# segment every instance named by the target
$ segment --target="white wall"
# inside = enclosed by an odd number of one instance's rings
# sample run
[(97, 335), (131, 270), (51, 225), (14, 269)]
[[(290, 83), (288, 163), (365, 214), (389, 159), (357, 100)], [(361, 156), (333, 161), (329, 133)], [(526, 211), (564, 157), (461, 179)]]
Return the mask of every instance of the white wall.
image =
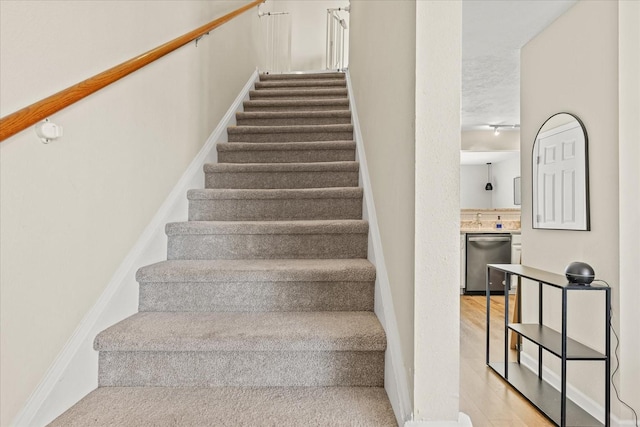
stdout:
[[(252, 31), (258, 16), (250, 11), (204, 38), (197, 47), (191, 44), (50, 118), (64, 127), (65, 136), (58, 142), (43, 146), (30, 128), (3, 142), (0, 147), (1, 281), (1, 426), (9, 425), (40, 381), (88, 310), (92, 307), (133, 244), (256, 67)], [(2, 116), (182, 34), (247, 3), (243, 1), (84, 2), (70, 1), (1, 1), (0, 6), (0, 112)]]
[[(264, 5), (273, 11), (282, 11), (291, 13), (292, 25), (291, 54), (291, 71), (297, 71), (320, 70), (325, 69), (326, 49), (326, 20), (328, 8), (342, 8), (349, 5), (349, 0), (273, 0)], [(345, 12), (340, 13), (349, 25), (349, 13)], [(345, 42), (346, 54), (344, 58), (348, 58), (348, 49), (349, 43), (348, 38)]]
[[(414, 131), (415, 115), (415, 1), (356, 1), (352, 2), (351, 25), (351, 47), (350, 70), (373, 192), (376, 211), (398, 325), (405, 372), (409, 381), (409, 389), (413, 390), (412, 373), (413, 368), (414, 240), (414, 191), (415, 135)], [(394, 19), (389, 19), (389, 11), (393, 11)]]
[(472, 209), (477, 208), (488, 209), (492, 208), (492, 192), (485, 190), (488, 174), (486, 165), (460, 165), (460, 207), (463, 209)]
[(500, 208), (520, 208), (520, 205), (514, 205), (513, 190), (513, 178), (520, 176), (520, 162), (519, 153), (514, 153), (511, 159), (492, 163), (492, 177), (491, 181), (493, 186), (493, 191), (486, 191), (485, 187), (488, 177), (487, 165), (461, 165), (460, 170), (460, 197), (461, 209), (470, 209), (479, 208), (483, 209)]
[[(620, 3), (630, 13), (635, 13), (635, 19), (627, 23), (626, 33), (619, 32), (619, 3), (610, 1), (583, 1), (578, 3), (523, 48), (521, 71), (522, 177), (523, 189), (522, 226), (523, 264), (561, 273), (569, 262), (577, 260), (585, 261), (594, 267), (597, 277), (608, 281), (613, 289), (614, 326), (619, 330), (635, 329), (635, 338), (621, 342), (621, 369), (625, 376), (622, 380), (626, 395), (621, 396), (639, 407), (638, 377), (628, 377), (628, 373), (637, 373), (640, 356), (637, 334), (637, 308), (639, 304), (635, 271), (637, 264), (637, 238), (631, 242), (621, 237), (629, 231), (621, 226), (637, 223), (638, 196), (637, 171), (638, 159), (628, 160), (623, 155), (637, 155), (637, 139), (628, 140), (637, 136), (637, 98), (621, 105), (618, 94), (637, 87), (638, 64), (637, 7)], [(591, 232), (570, 231), (532, 230), (531, 223), (531, 149), (538, 128), (550, 115), (564, 111), (577, 115), (585, 123), (589, 141)], [(594, 301), (595, 297), (584, 297), (570, 303), (569, 335), (597, 349), (603, 349), (603, 316), (595, 314), (603, 312), (602, 301)], [(580, 391), (602, 405), (604, 380), (600, 366), (593, 363), (572, 364), (568, 379)], [(623, 51), (630, 63), (619, 69), (619, 37), (636, 37)], [(552, 304), (548, 306), (548, 320), (553, 327), (558, 328), (560, 307)], [(612, 396), (613, 414), (630, 421), (630, 412), (622, 407)], [(528, 310), (535, 310), (523, 295), (525, 317)], [(619, 109), (625, 113), (623, 122), (619, 122)], [(621, 123), (625, 126), (625, 140), (619, 139), (622, 135)], [(621, 304), (623, 293), (630, 299)], [(628, 178), (637, 180), (629, 185), (625, 184)], [(621, 318), (634, 324), (621, 324)], [(636, 202), (626, 203), (627, 198), (632, 198)], [(621, 248), (631, 252), (621, 254)], [(624, 282), (622, 272), (627, 272)]]
[(520, 208), (520, 206), (514, 204), (514, 178), (520, 176), (520, 158), (518, 153), (511, 159), (492, 164), (493, 184), (493, 191), (491, 191), (492, 203), (492, 208)]
[[(621, 362), (620, 373), (617, 379), (623, 399), (638, 411), (640, 407), (640, 389), (637, 385), (640, 381), (640, 332), (637, 326), (637, 310), (640, 303), (640, 286), (637, 286), (637, 266), (640, 259), (640, 175), (640, 126), (637, 121), (640, 116), (640, 46), (640, 2), (620, 2), (618, 7), (619, 27), (619, 119), (620, 126), (619, 137), (619, 177), (620, 195), (619, 199), (620, 219), (619, 225), (620, 241), (620, 316)], [(622, 417), (630, 420), (633, 415), (625, 408), (621, 408)]]
[(415, 127), (415, 279), (414, 324), (414, 420), (440, 426), (445, 422), (456, 423), (459, 418), (459, 288), (451, 285), (460, 281), (460, 250), (459, 246), (460, 202), (459, 190), (461, 62), (462, 2), (456, 1), (445, 2), (417, 1), (416, 8)]

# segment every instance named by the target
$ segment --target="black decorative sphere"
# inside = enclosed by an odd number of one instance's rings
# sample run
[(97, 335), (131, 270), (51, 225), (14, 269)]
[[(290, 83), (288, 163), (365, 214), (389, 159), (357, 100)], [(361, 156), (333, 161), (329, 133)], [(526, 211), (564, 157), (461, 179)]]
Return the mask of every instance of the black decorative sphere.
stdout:
[(595, 272), (591, 266), (583, 262), (572, 262), (566, 267), (565, 272), (566, 277), (570, 283), (585, 285), (589, 285), (593, 281), (595, 277)]

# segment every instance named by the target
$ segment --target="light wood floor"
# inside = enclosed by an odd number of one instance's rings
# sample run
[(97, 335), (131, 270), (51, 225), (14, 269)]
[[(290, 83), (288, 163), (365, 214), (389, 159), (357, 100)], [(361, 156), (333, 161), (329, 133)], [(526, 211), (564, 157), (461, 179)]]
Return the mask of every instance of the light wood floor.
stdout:
[[(471, 417), (474, 427), (518, 427), (527, 426), (531, 427), (554, 426), (551, 422), (537, 411), (531, 404), (493, 372), (485, 363), (486, 323), (486, 296), (469, 296), (461, 295), (460, 335), (461, 343), (460, 378), (460, 410)], [(491, 301), (491, 360), (502, 360), (504, 325), (504, 296), (492, 296)], [(515, 354), (511, 354), (510, 360), (515, 360)]]

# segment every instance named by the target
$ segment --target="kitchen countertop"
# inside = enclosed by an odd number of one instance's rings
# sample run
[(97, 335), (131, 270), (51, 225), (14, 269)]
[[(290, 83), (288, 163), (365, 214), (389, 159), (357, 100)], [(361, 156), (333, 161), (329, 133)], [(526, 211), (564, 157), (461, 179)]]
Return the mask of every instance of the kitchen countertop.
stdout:
[(460, 231), (461, 234), (480, 233), (486, 234), (495, 233), (501, 233), (520, 234), (522, 230), (518, 229), (510, 229), (512, 230), (506, 229), (484, 228), (461, 228)]

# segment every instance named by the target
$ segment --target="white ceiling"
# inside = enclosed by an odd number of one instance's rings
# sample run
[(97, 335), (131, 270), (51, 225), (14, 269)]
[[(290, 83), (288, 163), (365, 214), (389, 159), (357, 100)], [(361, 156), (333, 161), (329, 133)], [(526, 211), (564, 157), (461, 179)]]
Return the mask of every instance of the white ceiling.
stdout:
[(520, 48), (574, 4), (577, 0), (463, 0), (462, 75), (462, 101), (461, 122), (463, 130), (489, 129), (488, 124), (520, 124), (520, 110), (519, 106)]

